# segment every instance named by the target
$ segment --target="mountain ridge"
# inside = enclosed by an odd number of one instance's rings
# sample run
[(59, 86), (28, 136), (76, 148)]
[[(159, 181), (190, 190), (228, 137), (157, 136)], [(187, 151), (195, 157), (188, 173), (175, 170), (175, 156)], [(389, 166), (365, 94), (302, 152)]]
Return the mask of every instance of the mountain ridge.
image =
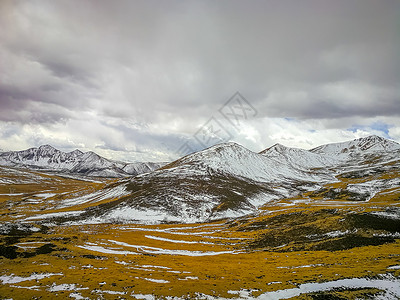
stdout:
[[(17, 166), (75, 173), (89, 176), (112, 177), (121, 177), (134, 176), (144, 173), (151, 172), (163, 166), (164, 169), (180, 165), (188, 165), (200, 167), (207, 167), (218, 171), (231, 173), (244, 177), (263, 181), (270, 180), (274, 177), (292, 177), (293, 173), (299, 173), (295, 176), (307, 178), (310, 174), (304, 173), (317, 168), (326, 168), (346, 161), (360, 155), (378, 153), (383, 153), (400, 150), (400, 143), (374, 135), (347, 141), (322, 145), (309, 150), (288, 147), (278, 143), (257, 153), (250, 150), (234, 142), (218, 144), (198, 152), (182, 157), (169, 164), (148, 162), (126, 163), (107, 159), (92, 151), (84, 152), (77, 149), (69, 152), (63, 152), (48, 144), (19, 151), (0, 152), (0, 165), (9, 166)], [(291, 169), (289, 173), (287, 168)]]
[[(308, 150), (286, 147), (282, 145), (275, 145), (258, 153), (232, 142), (214, 145), (206, 149), (183, 157), (153, 172), (136, 176), (124, 183), (125, 193), (122, 199), (108, 204), (106, 209), (100, 205), (82, 216), (91, 222), (115, 222), (129, 222), (141, 220), (160, 222), (164, 221), (195, 222), (203, 222), (228, 217), (236, 217), (257, 212), (258, 208), (272, 201), (314, 191), (322, 195), (327, 192), (322, 188), (326, 184), (338, 182), (337, 176), (360, 176), (364, 171), (368, 172), (372, 168), (394, 168), (385, 164), (397, 154), (397, 142), (392, 148), (376, 147), (369, 151), (358, 149), (361, 154), (365, 152), (367, 156), (345, 156), (338, 159), (330, 157), (335, 155), (314, 153)], [(367, 186), (354, 187), (350, 186), (342, 191), (334, 191), (330, 194), (350, 195), (355, 199), (369, 199), (375, 194), (374, 189)], [(379, 150), (393, 148), (393, 156)], [(371, 160), (371, 155), (374, 155), (381, 160)], [(369, 142), (364, 137), (361, 142)], [(384, 139), (379, 142), (387, 143)], [(390, 183), (379, 183), (384, 185)]]
[(389, 152), (395, 150), (400, 150), (400, 144), (392, 140), (387, 139), (376, 135), (372, 135), (365, 137), (356, 139), (349, 141), (335, 143), (331, 143), (319, 146), (309, 150), (314, 153), (327, 154), (356, 154), (362, 152)]
[(313, 153), (308, 150), (303, 149), (299, 148), (288, 147), (281, 144), (276, 144), (260, 152), (261, 155), (282, 161), (288, 161), (286, 162), (301, 169), (310, 170), (316, 168), (328, 167), (333, 165), (338, 162), (334, 157), (329, 157), (321, 154)]
[(110, 177), (122, 177), (135, 176), (143, 173), (150, 172), (164, 165), (163, 163), (144, 162), (128, 163), (110, 160), (103, 157), (92, 151), (84, 152), (77, 149), (69, 152), (63, 152), (48, 144), (19, 151), (10, 151), (0, 153), (0, 165), (6, 166), (32, 168), (54, 171), (65, 172), (87, 176)]
[(194, 153), (179, 159), (163, 168), (164, 169), (175, 167), (183, 168), (186, 166), (204, 168), (225, 174), (242, 177), (256, 181), (267, 182), (271, 182), (285, 178), (298, 179), (303, 179), (314, 180), (313, 176), (304, 170), (285, 161), (279, 161), (270, 157), (252, 151), (234, 142), (230, 142), (215, 145), (204, 150)]

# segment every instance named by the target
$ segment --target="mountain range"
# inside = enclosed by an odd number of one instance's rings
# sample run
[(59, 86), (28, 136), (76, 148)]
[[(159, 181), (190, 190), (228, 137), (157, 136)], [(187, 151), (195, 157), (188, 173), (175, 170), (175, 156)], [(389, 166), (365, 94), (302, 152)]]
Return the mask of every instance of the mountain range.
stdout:
[(347, 142), (325, 145), (309, 150), (291, 148), (277, 144), (258, 153), (253, 152), (235, 143), (219, 144), (199, 152), (183, 157), (152, 172), (122, 180), (104, 189), (104, 193), (119, 194), (118, 198), (105, 204), (93, 206), (79, 213), (73, 220), (92, 223), (119, 222), (202, 222), (229, 217), (237, 217), (258, 212), (260, 207), (264, 207), (284, 198), (291, 198), (311, 193), (323, 199), (345, 199), (351, 201), (367, 201), (384, 188), (400, 186), (400, 180), (395, 179), (368, 181), (359, 180), (354, 184), (348, 184), (339, 188), (326, 189), (325, 185), (339, 182), (338, 178), (362, 178), (369, 174), (389, 172), (396, 172), (400, 166), (400, 144), (377, 136), (371, 136)]
[(20, 153), (1, 155), (18, 167), (0, 166), (0, 257), (2, 268), (0, 279), (0, 294), (5, 298), (36, 298), (56, 299), (61, 297), (114, 299), (118, 298), (175, 299), (276, 299), (286, 298), (319, 299), (392, 299), (400, 297), (400, 144), (374, 135), (347, 142), (323, 145), (310, 150), (291, 148), (278, 143), (258, 153), (234, 143), (223, 143), (186, 156), (150, 172), (123, 178), (105, 178), (69, 175), (73, 169), (88, 174), (116, 168), (123, 170), (126, 165), (102, 159), (92, 153), (72, 152), (63, 154), (48, 145)]
[[(400, 180), (395, 179), (387, 180), (364, 181), (360, 180), (340, 188), (326, 189), (326, 185), (339, 182), (338, 178), (364, 178), (372, 174), (381, 174), (387, 172), (396, 172), (400, 167), (400, 144), (378, 136), (370, 136), (350, 141), (323, 145), (310, 150), (286, 147), (280, 144), (276, 144), (258, 153), (232, 142), (219, 144), (198, 152), (188, 155), (168, 164), (144, 163), (125, 163), (108, 160), (92, 152), (84, 153), (78, 150), (66, 153), (47, 145), (22, 151), (0, 153), (0, 165), (50, 170), (61, 173), (108, 177), (121, 177), (120, 180), (90, 195), (86, 195), (83, 201), (80, 197), (77, 202), (88, 201), (95, 204), (98, 199), (106, 199), (112, 194), (112, 199), (105, 204), (92, 205), (76, 213), (69, 221), (89, 223), (120, 222), (201, 222), (230, 217), (238, 217), (258, 212), (260, 208), (285, 198), (301, 197), (309, 193), (324, 199), (344, 198), (351, 201), (367, 201), (384, 188), (400, 186)], [(74, 198), (70, 197), (64, 207), (74, 203)]]
[(0, 165), (4, 166), (33, 168), (87, 176), (110, 177), (120, 177), (135, 176), (143, 173), (150, 172), (164, 165), (165, 163), (142, 162), (128, 163), (109, 160), (91, 151), (87, 152), (83, 152), (77, 149), (67, 153), (56, 149), (49, 145), (42, 145), (42, 146), (21, 151), (0, 152)]

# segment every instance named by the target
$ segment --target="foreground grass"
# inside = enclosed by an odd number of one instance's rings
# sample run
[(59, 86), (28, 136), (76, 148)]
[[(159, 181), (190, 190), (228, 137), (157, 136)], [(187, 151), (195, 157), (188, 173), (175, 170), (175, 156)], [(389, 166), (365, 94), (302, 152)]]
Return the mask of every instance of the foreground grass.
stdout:
[[(34, 220), (22, 225), (28, 217), (43, 212), (61, 212), (70, 210), (84, 209), (100, 202), (84, 202), (72, 207), (60, 207), (64, 199), (87, 194), (113, 183), (115, 181), (83, 181), (46, 174), (25, 174), (28, 179), (35, 175), (36, 184), (23, 182), (0, 187), (1, 199), (0, 216), (4, 229), (0, 238), (0, 299), (24, 299), (85, 298), (94, 299), (165, 298), (170, 295), (185, 298), (205, 298), (209, 296), (220, 298), (256, 297), (268, 292), (294, 288), (305, 283), (318, 283), (350, 278), (400, 278), (400, 228), (398, 219), (385, 217), (379, 214), (398, 214), (400, 190), (393, 188), (381, 191), (368, 201), (326, 200), (319, 194), (306, 193), (301, 197), (271, 202), (257, 215), (202, 224), (176, 224), (142, 225), (132, 224), (50, 225), (40, 220)], [(334, 290), (301, 294), (298, 299), (351, 299), (372, 297), (384, 293), (380, 288), (343, 288)], [(340, 182), (323, 188), (337, 188), (353, 182), (347, 177)], [(12, 172), (6, 174), (2, 178), (23, 177)], [(397, 178), (398, 174), (379, 174), (390, 178)], [(46, 192), (48, 196), (41, 198), (38, 194)], [(102, 199), (101, 204), (115, 199)]]
[[(115, 295), (107, 292), (118, 292), (122, 295), (151, 294), (159, 297), (172, 295), (193, 298), (199, 293), (228, 298), (235, 296), (232, 291), (251, 290), (254, 297), (264, 292), (290, 288), (306, 282), (322, 282), (346, 278), (363, 277), (375, 278), (389, 272), (398, 277), (399, 269), (388, 269), (400, 262), (400, 241), (376, 246), (355, 247), (351, 249), (339, 251), (291, 251), (287, 252), (259, 251), (247, 251), (243, 248), (249, 236), (234, 232), (220, 231), (222, 224), (218, 223), (212, 226), (199, 228), (194, 225), (180, 229), (174, 226), (173, 233), (166, 233), (172, 226), (151, 226), (99, 225), (75, 226), (64, 228), (56, 228), (45, 234), (37, 233), (20, 239), (13, 244), (21, 247), (37, 242), (52, 245), (52, 251), (45, 254), (37, 254), (31, 249), (26, 250), (18, 249), (19, 255), (13, 259), (1, 258), (2, 275), (11, 275), (26, 278), (34, 274), (57, 274), (40, 280), (29, 280), (12, 284), (4, 284), (0, 286), (0, 295), (5, 298), (24, 299), (41, 296), (47, 298), (69, 294), (73, 291), (53, 291), (55, 285), (74, 284), (82, 296), (92, 298), (101, 295), (105, 298), (114, 299)], [(165, 254), (153, 248), (170, 250), (172, 254)], [(234, 251), (233, 253), (213, 255), (225, 251)], [(153, 238), (159, 237), (170, 240), (161, 241)], [(177, 250), (188, 252), (181, 256)], [(111, 241), (123, 242), (127, 244), (116, 243)], [(36, 254), (30, 257), (26, 253)]]

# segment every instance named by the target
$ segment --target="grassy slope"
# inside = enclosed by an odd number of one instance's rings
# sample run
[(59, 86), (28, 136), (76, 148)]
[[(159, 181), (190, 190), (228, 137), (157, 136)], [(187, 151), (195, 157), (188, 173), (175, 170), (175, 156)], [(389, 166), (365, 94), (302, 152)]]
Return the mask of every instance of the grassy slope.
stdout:
[[(272, 202), (265, 206), (259, 215), (240, 218), (234, 221), (224, 220), (207, 224), (178, 225), (174, 224), (150, 225), (131, 225), (113, 224), (47, 227), (35, 225), (40, 231), (31, 233), (15, 230), (1, 237), (2, 255), (0, 276), (9, 275), (28, 277), (35, 273), (54, 273), (61, 274), (38, 280), (29, 280), (18, 283), (7, 283), (0, 285), (0, 298), (27, 299), (40, 296), (44, 299), (69, 296), (73, 292), (89, 298), (117, 299), (139, 294), (153, 294), (160, 297), (169, 295), (193, 297), (198, 293), (228, 298), (238, 296), (227, 291), (252, 290), (252, 295), (256, 296), (264, 292), (296, 287), (300, 283), (321, 282), (345, 278), (364, 277), (374, 278), (380, 274), (390, 273), (400, 278), (400, 269), (387, 269), (400, 263), (400, 240), (396, 234), (400, 229), (396, 220), (378, 217), (370, 212), (397, 210), (400, 203), (400, 190), (392, 187), (377, 194), (369, 202), (349, 201), (345, 199), (323, 200), (323, 196), (310, 192), (301, 197)], [(56, 209), (58, 203), (66, 198), (95, 191), (112, 182), (87, 182), (38, 173), (26, 174), (10, 173), (3, 169), (1, 179), (20, 180), (33, 174), (37, 183), (0, 185), (1, 194), (19, 194), (0, 196), (0, 219), (3, 224), (20, 220), (35, 213), (83, 209), (91, 205), (82, 203), (79, 207)], [(358, 289), (301, 295), (300, 299), (321, 299), (328, 296), (347, 299), (358, 297), (363, 298), (380, 291), (372, 289)], [(400, 177), (396, 170), (361, 177), (339, 177), (340, 182), (324, 186), (327, 190), (373, 179), (387, 179)], [(172, 250), (185, 250), (192, 254), (227, 251), (235, 253), (207, 256), (195, 256), (162, 254), (153, 248)], [(51, 285), (72, 284), (83, 290), (51, 291)], [(34, 195), (43, 192), (56, 194), (43, 201), (29, 203), (29, 199), (42, 199)], [(100, 247), (97, 252), (79, 247)], [(344, 235), (335, 236), (328, 233), (347, 231)], [(105, 249), (115, 253), (102, 253)], [(127, 243), (121, 245), (112, 241)], [(138, 245), (143, 247), (133, 247), (128, 245)], [(103, 202), (116, 200), (108, 199)]]

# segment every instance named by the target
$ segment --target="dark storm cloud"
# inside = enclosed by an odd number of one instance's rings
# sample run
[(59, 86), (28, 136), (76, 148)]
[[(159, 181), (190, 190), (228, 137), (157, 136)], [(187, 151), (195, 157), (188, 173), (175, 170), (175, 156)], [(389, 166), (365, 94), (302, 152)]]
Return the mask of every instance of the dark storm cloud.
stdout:
[[(5, 86), (0, 86), (0, 96), (1, 102), (0, 119), (4, 121), (27, 123), (51, 123), (64, 121), (70, 117), (68, 112), (57, 107), (51, 104), (39, 104), (42, 102), (36, 102), (32, 99), (35, 99), (34, 93), (28, 95), (28, 91), (20, 90), (17, 88)], [(48, 89), (53, 89), (54, 87), (49, 86)]]
[[(78, 3), (69, 1), (45, 2), (40, 3), (18, 2), (11, 10), (19, 16), (7, 28), (16, 35), (6, 38), (6, 47), (39, 63), (50, 72), (49, 81), (53, 76), (62, 79), (63, 93), (55, 95), (39, 86), (41, 94), (31, 96), (36, 101), (52, 102), (64, 106), (80, 106), (84, 100), (81, 95), (74, 95), (66, 102), (62, 95), (73, 93), (71, 84), (82, 85), (88, 90), (97, 88), (101, 98), (103, 90), (94, 83), (100, 83), (103, 72), (120, 77), (121, 63), (140, 77), (130, 79), (141, 83), (141, 87), (129, 87), (129, 79), (121, 87), (125, 97), (137, 99), (137, 105), (149, 113), (149, 102), (159, 102), (158, 109), (180, 112), (179, 107), (195, 107), (200, 102), (214, 103), (238, 89), (257, 101), (264, 101), (270, 92), (300, 86), (312, 93), (309, 85), (349, 79), (364, 80), (372, 85), (394, 84), (394, 78), (399, 78), (399, 62), (395, 48), (399, 41), (396, 24), (396, 9), (400, 6), (394, 1), (377, 2), (373, 1), (309, 1), (302, 3), (295, 1), (252, 1), (188, 2), (122, 1), (115, 3), (104, 1), (87, 1)], [(292, 110), (292, 116), (308, 117), (308, 113), (301, 109), (297, 111)], [(309, 109), (321, 100), (314, 95), (310, 95)], [(324, 108), (319, 111), (319, 117), (325, 117)], [(339, 106), (344, 102), (339, 98), (334, 100)], [(286, 103), (279, 98), (283, 112)], [(361, 98), (354, 106), (362, 107)], [(160, 94), (148, 91), (159, 88)], [(119, 102), (121, 106), (126, 105), (127, 100)], [(327, 110), (326, 118), (333, 117)], [(24, 29), (23, 22), (31, 27)]]
[(56, 77), (74, 81), (75, 82), (83, 82), (90, 87), (90, 80), (89, 80), (92, 75), (84, 69), (81, 68), (72, 64), (67, 61), (62, 61), (58, 60), (52, 61), (42, 58), (41, 63)]
[[(94, 1), (5, 1), (0, 1), (0, 121), (37, 124), (67, 122), (72, 119), (86, 119), (88, 114), (93, 118), (139, 120), (174, 130), (164, 135), (140, 129), (113, 128), (108, 122), (103, 125), (122, 132), (123, 136), (140, 144), (151, 145), (151, 140), (170, 145), (180, 143), (182, 138), (178, 131), (194, 132), (199, 125), (214, 114), (236, 91), (240, 91), (258, 111), (258, 117), (291, 117), (301, 119), (319, 119), (331, 123), (340, 118), (363, 117), (399, 117), (400, 37), (398, 33), (400, 2), (395, 0), (377, 1), (370, 0), (338, 1), (317, 0), (251, 1)], [(108, 138), (105, 133), (96, 144), (100, 147), (119, 150), (124, 149), (115, 138)]]
[(259, 108), (261, 112), (266, 112), (267, 115), (278, 117), (295, 117), (303, 119), (336, 119), (352, 117), (363, 117), (368, 118), (378, 116), (400, 116), (400, 89), (371, 86), (365, 83), (351, 82), (340, 82), (325, 86), (321, 88), (310, 87), (308, 90), (304, 89), (271, 94), (267, 97), (265, 102)]
[[(200, 150), (198, 143), (193, 143), (194, 139), (192, 135), (186, 135), (162, 131), (157, 132), (155, 131), (149, 130), (145, 124), (138, 124), (134, 127), (128, 126), (124, 123), (114, 124), (105, 124), (105, 122), (100, 122), (106, 127), (114, 129), (122, 135), (124, 140), (132, 142), (135, 146), (133, 151), (140, 152), (150, 151), (149, 149), (157, 150), (168, 154), (177, 156), (180, 148), (184, 143), (190, 140), (193, 150)], [(106, 136), (101, 137), (105, 144), (96, 146), (101, 149), (111, 149), (117, 151), (123, 151), (128, 149), (114, 140), (112, 136)]]
[(331, 119), (351, 117), (363, 117), (386, 116), (396, 116), (400, 115), (400, 103), (398, 98), (386, 99), (384, 102), (381, 98), (379, 104), (364, 106), (360, 103), (336, 103), (337, 99), (327, 98), (329, 99), (320, 99), (314, 102), (315, 104), (311, 103), (308, 107), (302, 109), (300, 108), (295, 111), (290, 109), (280, 110), (280, 116), (296, 116), (301, 115), (302, 118), (308, 118), (312, 119), (327, 118)]

